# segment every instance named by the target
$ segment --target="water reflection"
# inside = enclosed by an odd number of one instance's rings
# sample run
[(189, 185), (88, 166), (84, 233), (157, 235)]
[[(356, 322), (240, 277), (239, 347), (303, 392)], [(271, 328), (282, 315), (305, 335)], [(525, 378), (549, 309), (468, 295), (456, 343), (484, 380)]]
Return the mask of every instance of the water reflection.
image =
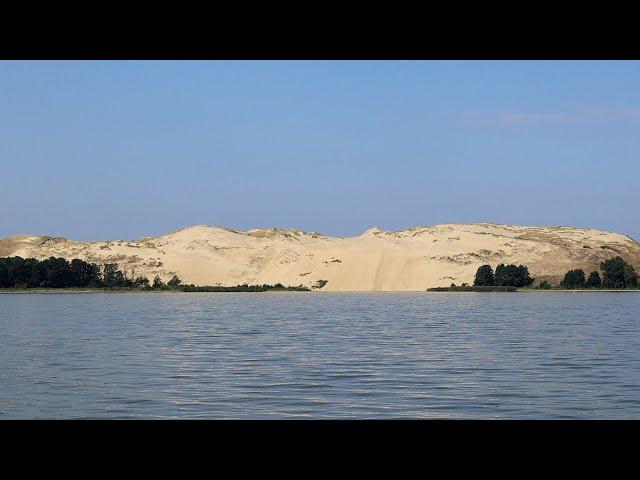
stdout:
[(288, 294), (121, 294), (0, 295), (0, 418), (577, 418), (638, 418), (640, 411), (640, 325), (637, 319), (640, 303), (638, 294), (588, 293), (577, 295), (551, 293), (509, 294)]

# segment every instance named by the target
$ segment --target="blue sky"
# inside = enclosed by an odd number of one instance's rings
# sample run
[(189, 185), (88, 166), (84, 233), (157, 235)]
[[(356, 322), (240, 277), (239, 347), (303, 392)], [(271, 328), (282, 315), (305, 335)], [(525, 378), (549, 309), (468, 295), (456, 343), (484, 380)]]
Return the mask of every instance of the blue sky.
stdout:
[(241, 229), (272, 226), (301, 228), (339, 236), (357, 235), (373, 224), (392, 231), (427, 224), (486, 221), (517, 224), (585, 226), (617, 231), (640, 239), (640, 62), (139, 62), (0, 62), (0, 236), (26, 233), (60, 235), (80, 240), (139, 237), (160, 234), (193, 224), (212, 224)]

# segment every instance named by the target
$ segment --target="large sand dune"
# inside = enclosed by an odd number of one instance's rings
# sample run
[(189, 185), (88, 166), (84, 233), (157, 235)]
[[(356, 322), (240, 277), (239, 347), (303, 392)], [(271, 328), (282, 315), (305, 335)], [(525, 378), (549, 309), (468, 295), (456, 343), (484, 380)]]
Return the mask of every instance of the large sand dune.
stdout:
[(201, 285), (274, 284), (314, 286), (319, 279), (328, 281), (322, 291), (422, 291), (429, 287), (448, 286), (452, 283), (472, 283), (476, 269), (482, 264), (514, 263), (527, 265), (532, 275), (541, 280), (559, 281), (567, 270), (580, 267), (588, 273), (596, 269), (603, 260), (620, 255), (640, 270), (640, 244), (624, 235), (589, 229), (562, 227), (525, 227), (482, 223), (478, 224), (445, 224), (391, 232), (373, 228), (356, 237), (338, 238), (290, 229), (255, 229), (244, 232), (219, 227), (200, 225), (157, 237), (147, 237), (132, 241), (78, 242), (59, 237), (33, 236), (16, 236), (0, 240), (0, 256), (14, 256), (42, 258), (53, 256), (76, 258), (98, 263), (118, 263), (128, 274), (143, 275), (152, 278), (157, 274), (165, 280), (177, 273), (185, 283)]

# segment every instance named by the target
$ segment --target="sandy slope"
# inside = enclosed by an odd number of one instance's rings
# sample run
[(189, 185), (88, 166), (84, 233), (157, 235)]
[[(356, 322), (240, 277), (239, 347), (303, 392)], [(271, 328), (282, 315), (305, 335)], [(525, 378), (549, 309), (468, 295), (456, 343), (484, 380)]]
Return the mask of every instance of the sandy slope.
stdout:
[(0, 256), (15, 256), (43, 258), (51, 256), (78, 258), (97, 263), (114, 262), (129, 273), (142, 274), (152, 279), (157, 273), (166, 280), (176, 273), (186, 282), (202, 285), (223, 285), (276, 283), (311, 286), (321, 279), (329, 281), (322, 290), (342, 291), (420, 291), (430, 287), (472, 282), (477, 267), (482, 264), (514, 263), (527, 265), (537, 280), (547, 279), (558, 281), (568, 269), (582, 268), (588, 273), (597, 268), (601, 261), (620, 254), (640, 271), (640, 244), (623, 235), (596, 230), (562, 227), (529, 227), (487, 224), (445, 224), (393, 232), (373, 228), (356, 237), (342, 238), (326, 237), (317, 233), (278, 229), (256, 229), (245, 232), (204, 225), (184, 229), (159, 237), (147, 237), (134, 241), (77, 242), (58, 237), (29, 236), (11, 237), (0, 240)]

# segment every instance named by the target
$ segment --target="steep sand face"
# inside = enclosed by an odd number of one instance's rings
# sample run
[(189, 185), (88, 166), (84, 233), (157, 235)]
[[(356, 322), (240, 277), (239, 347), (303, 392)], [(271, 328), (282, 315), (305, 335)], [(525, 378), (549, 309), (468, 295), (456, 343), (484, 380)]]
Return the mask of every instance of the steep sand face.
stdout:
[(640, 244), (623, 235), (596, 230), (564, 227), (528, 227), (479, 223), (475, 224), (445, 224), (393, 232), (373, 228), (356, 237), (338, 238), (290, 229), (254, 229), (244, 232), (218, 227), (201, 225), (176, 231), (159, 237), (145, 237), (135, 241), (122, 240), (84, 243), (59, 238), (36, 236), (9, 237), (0, 241), (0, 256), (16, 256), (42, 258), (60, 256), (68, 259), (77, 258), (96, 263), (118, 263), (129, 275), (161, 276), (165, 281), (177, 273), (184, 282), (200, 285), (274, 284), (313, 286), (319, 280), (328, 280), (322, 291), (422, 291), (429, 287), (473, 282), (475, 272), (481, 264), (517, 263), (527, 265), (532, 275), (541, 280), (559, 281), (567, 270), (580, 267), (588, 273), (597, 269), (603, 260), (620, 255), (640, 270)]

